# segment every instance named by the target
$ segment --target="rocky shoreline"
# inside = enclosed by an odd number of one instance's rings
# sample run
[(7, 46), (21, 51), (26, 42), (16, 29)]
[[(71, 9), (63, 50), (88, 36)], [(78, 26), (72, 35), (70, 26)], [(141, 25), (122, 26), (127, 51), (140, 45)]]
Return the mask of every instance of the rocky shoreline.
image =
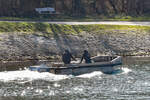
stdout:
[(99, 30), (99, 31), (95, 33), (89, 32), (82, 32), (79, 34), (73, 35), (57, 34), (49, 37), (37, 35), (37, 33), (35, 34), (20, 34), (16, 33), (10, 34), (11, 33), (0, 34), (0, 61), (14, 61), (35, 60), (49, 60), (56, 59), (61, 60), (60, 56), (63, 52), (65, 49), (69, 49), (72, 53), (74, 55), (77, 57), (80, 57), (82, 53), (85, 49), (89, 51), (92, 55), (92, 56), (101, 55), (114, 55), (131, 56), (135, 56), (150, 55), (150, 36), (149, 32), (132, 31), (122, 30), (116, 30), (110, 31)]

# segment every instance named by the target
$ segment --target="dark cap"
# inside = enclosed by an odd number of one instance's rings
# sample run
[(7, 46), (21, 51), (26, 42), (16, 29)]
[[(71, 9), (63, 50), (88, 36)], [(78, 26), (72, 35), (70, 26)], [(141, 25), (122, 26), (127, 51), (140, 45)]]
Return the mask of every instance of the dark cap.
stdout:
[(84, 50), (84, 53), (88, 53), (88, 51), (86, 50)]

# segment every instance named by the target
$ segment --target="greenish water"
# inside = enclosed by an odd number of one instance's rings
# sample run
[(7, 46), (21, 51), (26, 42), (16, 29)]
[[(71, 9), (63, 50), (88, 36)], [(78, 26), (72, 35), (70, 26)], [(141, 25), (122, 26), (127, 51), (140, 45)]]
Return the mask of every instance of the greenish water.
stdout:
[(44, 73), (32, 72), (27, 70), (11, 71), (0, 72), (0, 100), (150, 100), (150, 60), (148, 57), (147, 59), (143, 58), (126, 58), (125, 60), (124, 58), (124, 63), (121, 70), (116, 72), (113, 74), (104, 74), (100, 72), (94, 72), (81, 75), (77, 76), (67, 75), (56, 75), (49, 73)]

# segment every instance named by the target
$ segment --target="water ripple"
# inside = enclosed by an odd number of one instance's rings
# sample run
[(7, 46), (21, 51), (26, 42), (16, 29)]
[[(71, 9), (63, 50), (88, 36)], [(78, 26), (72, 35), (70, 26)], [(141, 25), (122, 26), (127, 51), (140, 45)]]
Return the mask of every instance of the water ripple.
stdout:
[(150, 98), (150, 69), (149, 64), (147, 64), (143, 63), (143, 64), (124, 65), (121, 71), (114, 72), (113, 74), (104, 74), (98, 71), (77, 76), (69, 75), (56, 75), (49, 73), (45, 73), (33, 72), (26, 70), (16, 71), (4, 72), (0, 72), (0, 100), (10, 100), (9, 96), (13, 100), (149, 100)]

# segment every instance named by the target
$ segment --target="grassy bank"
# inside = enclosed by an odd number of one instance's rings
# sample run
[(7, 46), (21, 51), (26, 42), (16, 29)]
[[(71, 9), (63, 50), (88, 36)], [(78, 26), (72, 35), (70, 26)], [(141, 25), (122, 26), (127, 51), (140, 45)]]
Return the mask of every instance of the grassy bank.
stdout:
[(150, 26), (141, 26), (125, 25), (64, 25), (56, 24), (42, 23), (38, 23), (22, 22), (0, 22), (0, 33), (5, 33), (18, 32), (23, 33), (30, 34), (38, 32), (42, 33), (46, 33), (50, 35), (55, 34), (53, 33), (62, 34), (79, 34), (79, 33), (84, 31), (89, 32), (98, 32), (100, 30), (112, 31), (113, 30), (123, 30), (140, 31), (146, 31), (150, 32)]
[(82, 32), (84, 31), (90, 33), (99, 33), (99, 31), (111, 31), (109, 32), (113, 31), (117, 31), (115, 30), (120, 31), (146, 31), (147, 33), (150, 32), (150, 26), (141, 26), (125, 25), (66, 25), (56, 24), (42, 23), (38, 23), (22, 22), (0, 22), (0, 33), (12, 33), (29, 34), (37, 34), (41, 33), (40, 35), (44, 36), (48, 36), (61, 34), (67, 34), (78, 35)]

